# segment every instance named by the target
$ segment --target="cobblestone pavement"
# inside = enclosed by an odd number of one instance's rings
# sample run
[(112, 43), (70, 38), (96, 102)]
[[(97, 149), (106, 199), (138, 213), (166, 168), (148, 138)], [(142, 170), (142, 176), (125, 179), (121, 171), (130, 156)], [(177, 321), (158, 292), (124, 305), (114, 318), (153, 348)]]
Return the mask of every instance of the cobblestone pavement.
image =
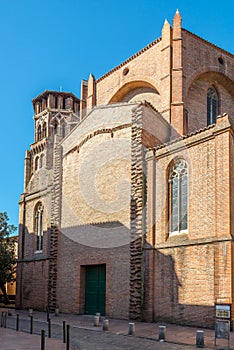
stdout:
[[(185, 327), (168, 324), (164, 324), (166, 327), (166, 342), (158, 342), (158, 333), (159, 323), (153, 323), (135, 322), (135, 335), (131, 336), (128, 335), (128, 321), (122, 320), (109, 320), (110, 324), (108, 332), (103, 331), (101, 326), (94, 326), (94, 320), (93, 316), (74, 315), (60, 314), (58, 318), (50, 314), (51, 324), (51, 334), (52, 338), (57, 339), (58, 344), (56, 348), (49, 344), (50, 339), (45, 341), (49, 343), (45, 350), (55, 350), (66, 349), (66, 344), (63, 344), (63, 322), (70, 327), (70, 350), (118, 350), (122, 349), (131, 350), (146, 350), (150, 349), (174, 350), (184, 350), (195, 349), (196, 337), (196, 332), (199, 328), (189, 327)], [(14, 332), (18, 336), (23, 332), (30, 333), (30, 319), (27, 311), (18, 311), (13, 310), (12, 315), (7, 317), (7, 328), (16, 329), (16, 314), (19, 314), (19, 329), (21, 332)], [(40, 334), (43, 328), (48, 336), (48, 326), (46, 313), (38, 312), (33, 312), (33, 334)], [(204, 329), (205, 349), (214, 349), (214, 330)], [(227, 348), (227, 341), (219, 339), (217, 342), (218, 346), (217, 349), (222, 349)], [(234, 334), (231, 332), (230, 349), (234, 349)], [(2, 348), (2, 343), (0, 343), (0, 350), (11, 349), (18, 350), (18, 348), (10, 347)], [(40, 347), (35, 348), (19, 348), (24, 350), (29, 349), (29, 350), (40, 349)]]

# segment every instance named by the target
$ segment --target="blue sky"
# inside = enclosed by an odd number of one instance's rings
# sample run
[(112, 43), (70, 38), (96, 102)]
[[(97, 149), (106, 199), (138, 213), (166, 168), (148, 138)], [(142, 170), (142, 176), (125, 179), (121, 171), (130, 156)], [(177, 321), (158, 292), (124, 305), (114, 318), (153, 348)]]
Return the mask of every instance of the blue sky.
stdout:
[(120, 0), (116, 1), (108, 0), (91, 0), (87, 1), (75, 0), (16, 0), (6, 1), (0, 0), (1, 9), (0, 16), (1, 49), (0, 56), (0, 73), (1, 135), (0, 139), (1, 155), (0, 188), (0, 211), (7, 211), (11, 222), (17, 225), (18, 221), (18, 201), (23, 189), (23, 172), (25, 151), (33, 141), (33, 112), (31, 100), (45, 90), (59, 90), (62, 85), (62, 91), (71, 91), (79, 97), (81, 79), (87, 79), (91, 72), (97, 79), (111, 69), (161, 35), (161, 29), (166, 17), (170, 24), (178, 7), (183, 19), (183, 27), (224, 49), (234, 54), (233, 23), (234, 1), (168, 0)]

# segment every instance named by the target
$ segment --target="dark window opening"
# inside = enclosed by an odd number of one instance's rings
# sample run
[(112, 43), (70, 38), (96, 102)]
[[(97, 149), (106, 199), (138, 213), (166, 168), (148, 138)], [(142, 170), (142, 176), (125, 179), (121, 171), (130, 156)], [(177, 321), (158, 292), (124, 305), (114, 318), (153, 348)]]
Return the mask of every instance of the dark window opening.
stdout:
[(55, 108), (58, 108), (58, 97), (56, 95), (54, 98), (55, 104)]
[(47, 132), (47, 129), (46, 122), (44, 122), (43, 127), (42, 134), (43, 132), (43, 137), (44, 139), (47, 135), (46, 136)]
[(58, 132), (58, 124), (56, 122), (54, 125), (54, 134), (57, 134)]
[(35, 233), (37, 237), (36, 244), (36, 249), (37, 251), (41, 251), (43, 247), (43, 207), (41, 203), (39, 203), (36, 208), (35, 213)]
[(39, 124), (37, 131), (37, 139), (38, 141), (41, 140), (42, 136), (41, 124), (40, 126)]
[(207, 94), (207, 125), (215, 124), (218, 113), (218, 96), (216, 90), (212, 87), (213, 88), (209, 88)]

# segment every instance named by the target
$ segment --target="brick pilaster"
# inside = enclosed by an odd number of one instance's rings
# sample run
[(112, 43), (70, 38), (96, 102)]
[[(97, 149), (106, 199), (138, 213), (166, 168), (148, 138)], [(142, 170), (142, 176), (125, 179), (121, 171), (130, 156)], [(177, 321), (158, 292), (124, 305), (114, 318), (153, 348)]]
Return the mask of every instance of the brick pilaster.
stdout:
[(182, 23), (182, 19), (178, 10), (177, 11), (174, 17), (173, 24), (173, 28), (172, 43), (173, 47), (172, 56), (172, 90), (171, 113), (171, 123), (176, 132), (182, 135), (186, 133), (185, 127), (184, 116), (183, 90), (183, 50), (182, 33), (182, 29), (181, 25)]

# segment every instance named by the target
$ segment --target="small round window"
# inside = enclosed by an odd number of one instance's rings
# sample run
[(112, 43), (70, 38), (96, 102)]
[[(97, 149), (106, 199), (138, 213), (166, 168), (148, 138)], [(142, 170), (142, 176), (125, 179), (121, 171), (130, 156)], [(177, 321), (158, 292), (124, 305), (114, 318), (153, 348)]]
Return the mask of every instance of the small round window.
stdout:
[(218, 61), (220, 65), (224, 65), (224, 61), (222, 57), (220, 57), (219, 56)]
[(123, 71), (123, 75), (126, 76), (129, 72), (129, 68), (127, 66)]

